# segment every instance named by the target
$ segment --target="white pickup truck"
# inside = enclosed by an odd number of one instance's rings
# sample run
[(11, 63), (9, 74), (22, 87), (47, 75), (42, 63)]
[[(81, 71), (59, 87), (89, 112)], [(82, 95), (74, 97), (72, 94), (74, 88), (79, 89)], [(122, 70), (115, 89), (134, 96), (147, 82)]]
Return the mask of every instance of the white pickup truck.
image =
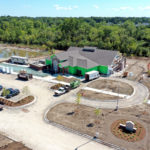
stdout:
[(62, 87), (59, 88), (59, 89), (55, 91), (55, 95), (58, 96), (63, 94), (67, 91)]
[(61, 87), (59, 89), (55, 91), (55, 95), (57, 96), (61, 96), (60, 95), (64, 94), (69, 91), (69, 88), (65, 87), (67, 88)]

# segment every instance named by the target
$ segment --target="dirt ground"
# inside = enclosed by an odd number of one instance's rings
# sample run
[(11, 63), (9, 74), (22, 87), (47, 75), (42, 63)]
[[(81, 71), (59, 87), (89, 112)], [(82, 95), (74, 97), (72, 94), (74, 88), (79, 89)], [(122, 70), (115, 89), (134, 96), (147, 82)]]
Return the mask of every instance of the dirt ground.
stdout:
[(8, 138), (7, 137), (0, 134), (0, 150), (32, 150), (28, 148), (21, 143), (20, 142), (16, 142)]
[(123, 99), (120, 97), (114, 96), (106, 94), (96, 92), (88, 90), (81, 90), (77, 93), (80, 93), (82, 96), (83, 97), (90, 99), (97, 100), (110, 100)]
[(107, 91), (111, 91), (115, 93), (125, 94), (127, 95), (131, 95), (133, 93), (133, 89), (132, 86), (129, 85), (129, 84), (122, 82), (110, 80), (104, 79), (102, 80), (97, 80), (92, 82), (87, 86), (89, 87), (97, 89), (105, 90)]
[[(148, 88), (150, 92), (150, 76), (148, 79), (147, 74), (147, 70), (148, 72), (147, 67), (148, 63), (150, 63), (150, 59), (148, 58), (130, 58), (132, 59), (127, 59), (127, 62), (128, 66), (126, 70), (127, 72), (131, 72), (134, 74), (132, 75), (134, 76), (130, 77), (131, 76), (127, 77), (127, 79), (135, 81), (137, 81), (143, 84), (147, 87), (148, 87)], [(142, 74), (143, 76), (144, 74), (144, 79), (140, 80), (139, 80)], [(150, 96), (149, 97), (150, 99)]]
[(150, 64), (150, 59), (148, 58), (142, 58), (138, 57), (140, 58), (128, 58), (127, 60), (127, 64), (128, 66), (126, 70), (128, 72), (132, 72), (133, 74), (133, 76), (128, 76), (127, 79), (135, 81), (139, 81), (140, 77), (142, 74), (146, 74), (147, 70), (147, 66), (149, 62)]
[(77, 78), (72, 77), (70, 78), (62, 76), (57, 76), (59, 77), (54, 78), (54, 80), (61, 81), (65, 82), (70, 83), (75, 80), (77, 80)]
[(0, 147), (0, 150), (32, 150), (26, 147), (21, 143), (17, 142), (13, 142), (9, 144), (2, 147)]
[[(130, 108), (123, 109), (119, 109), (118, 111), (102, 109), (100, 114), (98, 117), (94, 112), (95, 108), (84, 106), (86, 105), (80, 105), (68, 103), (64, 103), (58, 105), (53, 108), (48, 112), (47, 117), (50, 120), (63, 125), (70, 128), (74, 129), (92, 136), (94, 136), (97, 131), (100, 133), (100, 139), (105, 140), (105, 141), (119, 146), (127, 149), (128, 150), (150, 150), (150, 137), (149, 139), (150, 133), (150, 117), (149, 119), (150, 111), (150, 106), (143, 104), (143, 105)], [(111, 132), (110, 128), (112, 123), (119, 119), (124, 119), (129, 120), (134, 122), (134, 121), (138, 122), (143, 125), (146, 130), (146, 135), (144, 139), (140, 141), (136, 142), (128, 142), (124, 140), (118, 138), (114, 136)], [(92, 123), (93, 127), (89, 127)]]

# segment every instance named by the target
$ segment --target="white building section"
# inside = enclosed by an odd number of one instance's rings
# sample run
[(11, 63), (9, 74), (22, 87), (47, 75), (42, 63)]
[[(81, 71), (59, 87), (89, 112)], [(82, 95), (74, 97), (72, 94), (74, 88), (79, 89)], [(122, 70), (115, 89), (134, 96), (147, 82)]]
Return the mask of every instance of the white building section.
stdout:
[(26, 57), (15, 56), (11, 56), (10, 60), (12, 64), (13, 63), (23, 64), (25, 64), (23, 65), (28, 64), (28, 58)]

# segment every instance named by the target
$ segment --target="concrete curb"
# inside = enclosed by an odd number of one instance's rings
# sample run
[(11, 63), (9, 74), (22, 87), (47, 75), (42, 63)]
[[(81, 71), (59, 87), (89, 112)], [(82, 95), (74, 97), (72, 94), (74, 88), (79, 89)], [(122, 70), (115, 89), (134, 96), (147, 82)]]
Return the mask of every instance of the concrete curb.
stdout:
[[(93, 137), (87, 134), (82, 133), (76, 130), (66, 127), (62, 125), (49, 120), (48, 121), (47, 114), (53, 107), (54, 107), (59, 104), (61, 104), (65, 102), (69, 102), (67, 101), (58, 101), (60, 102), (56, 102), (50, 106), (48, 108), (44, 114), (43, 118), (45, 122), (49, 124), (65, 131), (70, 132), (79, 136), (81, 136), (87, 139), (91, 139), (92, 140), (93, 138)], [(114, 149), (115, 150), (127, 150), (124, 148), (122, 148), (116, 145), (109, 143), (108, 143), (104, 141), (99, 139), (95, 139), (95, 140), (92, 141), (94, 141), (100, 144), (102, 144), (106, 146)], [(74, 102), (70, 102), (68, 103), (72, 103)]]
[[(129, 81), (131, 80), (124, 79), (124, 83), (125, 82), (131, 86), (132, 86), (133, 90), (134, 90), (131, 96), (127, 98), (123, 99), (118, 99), (119, 102), (123, 102), (124, 101), (129, 102), (136, 93), (137, 91), (135, 83), (136, 84), (141, 85), (144, 89), (146, 92), (144, 92), (148, 94), (147, 95), (146, 94), (144, 98), (143, 96), (143, 102), (141, 99), (141, 102), (137, 103), (136, 102), (128, 105), (123, 106), (119, 106), (119, 108), (123, 108), (135, 106), (140, 104), (144, 103), (144, 100), (147, 99), (148, 99), (149, 95), (149, 91), (147, 87), (140, 83), (135, 81)], [(94, 101), (98, 103), (99, 103), (101, 109), (102, 108), (107, 108), (105, 109), (110, 108), (116, 108), (116, 105), (115, 107), (111, 107), (105, 106), (106, 103), (107, 105), (107, 103), (111, 105), (112, 104), (118, 103), (117, 102), (117, 100), (104, 100), (106, 101), (102, 100), (94, 99), (90, 99), (83, 97), (81, 98), (86, 101), (86, 100), (90, 102), (90, 101)], [(108, 79), (113, 80), (122, 81), (123, 83), (122, 79), (118, 78), (110, 78)], [(135, 99), (131, 100), (134, 101), (134, 100)], [(133, 86), (132, 83), (133, 82)], [(74, 94), (73, 96), (75, 96)], [(104, 106), (103, 105), (104, 103)]]
[(11, 110), (15, 109), (13, 110), (17, 109), (21, 109), (29, 106), (33, 104), (37, 101), (37, 97), (32, 95), (34, 98), (34, 100), (32, 102), (21, 106), (13, 107), (2, 105), (0, 105), (1, 106), (4, 108), (9, 109), (13, 109)]

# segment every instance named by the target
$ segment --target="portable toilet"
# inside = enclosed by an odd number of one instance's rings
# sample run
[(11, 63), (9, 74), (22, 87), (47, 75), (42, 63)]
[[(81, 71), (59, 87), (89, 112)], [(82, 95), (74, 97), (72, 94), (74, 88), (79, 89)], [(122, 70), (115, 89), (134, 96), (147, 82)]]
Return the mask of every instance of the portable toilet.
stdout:
[(11, 75), (13, 72), (13, 68), (11, 66), (10, 71)]
[(9, 74), (9, 67), (6, 67), (6, 73)]
[(3, 73), (7, 72), (6, 71), (6, 68), (4, 66), (3, 68)]

